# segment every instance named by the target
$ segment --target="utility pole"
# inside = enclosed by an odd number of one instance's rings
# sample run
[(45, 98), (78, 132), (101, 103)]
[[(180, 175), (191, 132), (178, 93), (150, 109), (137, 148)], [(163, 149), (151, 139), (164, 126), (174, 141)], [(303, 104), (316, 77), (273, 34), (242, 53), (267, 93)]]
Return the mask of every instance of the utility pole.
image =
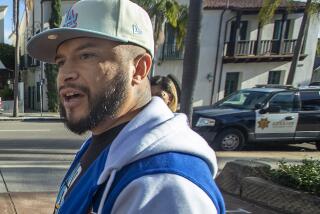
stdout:
[[(44, 62), (40, 61), (40, 106), (41, 118), (43, 114), (43, 83), (44, 81), (43, 82), (44, 77), (43, 79), (44, 66)], [(43, 30), (44, 21), (43, 18), (43, 0), (41, 0), (41, 33)]]

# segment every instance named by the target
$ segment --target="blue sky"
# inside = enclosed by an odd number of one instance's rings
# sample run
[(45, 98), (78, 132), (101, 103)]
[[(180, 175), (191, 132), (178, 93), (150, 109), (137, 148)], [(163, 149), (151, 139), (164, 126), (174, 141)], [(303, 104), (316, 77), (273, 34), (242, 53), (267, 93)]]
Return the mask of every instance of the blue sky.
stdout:
[[(5, 18), (5, 24), (4, 28), (5, 38), (5, 43), (9, 43), (8, 37), (11, 33), (13, 29), (12, 24), (12, 14), (13, 10), (12, 5), (13, 0), (0, 0), (1, 4), (2, 5), (6, 5), (8, 6), (7, 11)], [(23, 2), (25, 1), (20, 1), (20, 3), (22, 6), (20, 8), (20, 17), (23, 13)]]

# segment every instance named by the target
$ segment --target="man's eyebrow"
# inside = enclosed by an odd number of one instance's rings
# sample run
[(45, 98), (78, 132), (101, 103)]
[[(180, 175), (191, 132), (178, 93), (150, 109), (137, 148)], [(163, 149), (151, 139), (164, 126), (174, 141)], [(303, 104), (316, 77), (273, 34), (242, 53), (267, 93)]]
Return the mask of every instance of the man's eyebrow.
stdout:
[[(89, 48), (94, 48), (98, 46), (98, 45), (92, 43), (86, 42), (88, 43), (85, 43), (81, 45), (72, 51), (76, 52)], [(55, 58), (55, 62), (56, 61), (61, 58), (63, 58), (63, 55), (59, 54), (56, 54)]]

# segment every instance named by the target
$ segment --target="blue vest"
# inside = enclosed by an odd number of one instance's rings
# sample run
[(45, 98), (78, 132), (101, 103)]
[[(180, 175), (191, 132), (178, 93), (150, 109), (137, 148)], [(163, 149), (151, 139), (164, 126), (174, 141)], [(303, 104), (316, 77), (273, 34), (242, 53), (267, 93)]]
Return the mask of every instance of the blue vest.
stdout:
[[(154, 155), (136, 161), (126, 166), (117, 172), (116, 176), (113, 182), (104, 205), (102, 213), (111, 213), (113, 205), (121, 191), (131, 182), (136, 179), (145, 175), (164, 173), (175, 174), (183, 177), (191, 181), (203, 190), (210, 198), (215, 205), (218, 214), (225, 214), (225, 207), (223, 198), (212, 177), (212, 174), (206, 162), (200, 158), (189, 154), (174, 152), (167, 152)], [(98, 178), (104, 168), (108, 152), (108, 149), (103, 152), (99, 156), (76, 183), (71, 191), (64, 200), (57, 213), (62, 214), (76, 213), (79, 214), (87, 214), (91, 206), (93, 206), (93, 211), (97, 212), (105, 185), (103, 184), (98, 186), (97, 183)], [(80, 152), (77, 156), (75, 160), (67, 174), (66, 178), (68, 178), (76, 168), (82, 155), (85, 152)], [(61, 194), (61, 187), (58, 197), (58, 201)], [(86, 147), (81, 150), (84, 151), (88, 148)]]

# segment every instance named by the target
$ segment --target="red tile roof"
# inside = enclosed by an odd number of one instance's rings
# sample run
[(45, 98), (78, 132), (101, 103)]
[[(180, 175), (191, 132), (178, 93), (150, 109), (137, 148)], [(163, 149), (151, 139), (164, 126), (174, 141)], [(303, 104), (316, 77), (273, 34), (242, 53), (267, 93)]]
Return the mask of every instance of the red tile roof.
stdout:
[[(261, 8), (263, 4), (263, 0), (204, 0), (203, 3), (204, 9), (223, 9), (229, 7), (227, 8), (234, 9), (248, 9), (252, 10), (259, 9)], [(283, 9), (287, 8), (291, 3), (291, 6), (295, 9), (302, 9), (306, 6), (304, 2), (295, 2), (289, 3), (289, 1), (287, 0), (282, 0), (279, 9)]]

